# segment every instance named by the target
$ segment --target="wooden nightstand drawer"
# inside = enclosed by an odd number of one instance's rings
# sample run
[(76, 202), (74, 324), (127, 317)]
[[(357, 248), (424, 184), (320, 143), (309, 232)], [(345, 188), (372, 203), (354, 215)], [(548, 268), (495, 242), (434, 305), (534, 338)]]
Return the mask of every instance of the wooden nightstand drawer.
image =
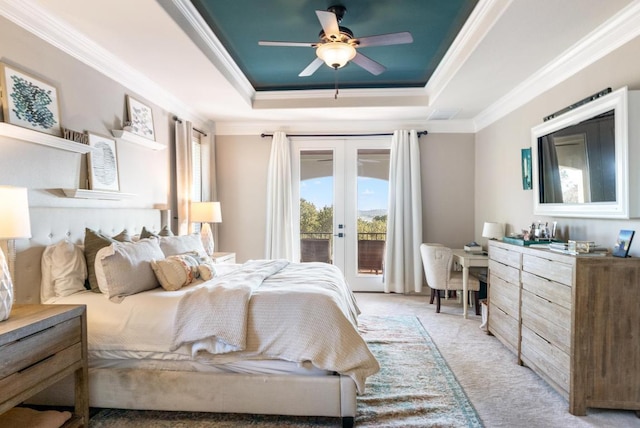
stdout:
[(224, 252), (216, 252), (212, 254), (212, 259), (215, 264), (235, 264), (236, 262), (236, 253)]
[[(0, 380), (12, 373), (23, 370), (27, 367), (31, 366), (68, 347), (81, 341), (82, 334), (80, 318), (74, 318), (36, 333), (23, 338), (15, 342), (0, 347), (0, 355), (2, 355), (2, 361), (0, 361)], [(82, 357), (78, 355), (78, 360)]]

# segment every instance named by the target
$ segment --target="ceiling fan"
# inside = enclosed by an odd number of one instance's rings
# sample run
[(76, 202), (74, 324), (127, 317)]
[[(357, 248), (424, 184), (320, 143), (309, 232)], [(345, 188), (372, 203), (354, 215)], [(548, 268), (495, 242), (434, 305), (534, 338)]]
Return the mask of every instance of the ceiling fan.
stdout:
[(346, 7), (339, 5), (330, 6), (326, 11), (316, 10), (316, 14), (323, 29), (319, 33), (320, 42), (314, 42), (258, 41), (259, 45), (268, 46), (315, 47), (317, 58), (299, 73), (299, 77), (311, 76), (323, 63), (336, 70), (344, 66), (351, 60), (356, 64), (374, 75), (378, 75), (387, 70), (385, 66), (356, 51), (356, 48), (413, 43), (411, 32), (400, 32), (356, 38), (351, 30), (339, 25), (346, 12)]

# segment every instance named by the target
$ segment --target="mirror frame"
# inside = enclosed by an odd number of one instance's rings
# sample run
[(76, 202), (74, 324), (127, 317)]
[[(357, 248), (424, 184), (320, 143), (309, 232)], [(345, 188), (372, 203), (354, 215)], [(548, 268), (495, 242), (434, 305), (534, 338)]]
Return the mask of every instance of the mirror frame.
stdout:
[[(636, 118), (640, 113), (640, 91), (628, 91), (626, 86), (534, 127), (531, 131), (533, 192), (533, 209), (535, 215), (541, 215), (567, 217), (600, 218), (608, 218), (627, 219), (640, 216), (640, 197), (636, 196), (640, 188), (637, 184), (640, 174), (636, 169), (630, 170), (629, 165), (640, 165), (639, 150), (640, 125), (628, 122), (629, 114)], [(615, 144), (616, 200), (612, 202), (597, 202), (576, 204), (554, 203), (541, 203), (540, 196), (538, 138), (581, 122), (610, 110), (614, 110)]]

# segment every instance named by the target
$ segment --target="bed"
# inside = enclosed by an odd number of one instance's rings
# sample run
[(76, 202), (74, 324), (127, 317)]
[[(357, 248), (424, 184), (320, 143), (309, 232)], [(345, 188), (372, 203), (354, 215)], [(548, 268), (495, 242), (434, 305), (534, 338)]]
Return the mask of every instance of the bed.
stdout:
[[(154, 289), (110, 298), (88, 290), (53, 299), (53, 303), (87, 304), (90, 368), (89, 373), (90, 403), (92, 407), (338, 417), (344, 426), (353, 426), (356, 410), (356, 394), (364, 391), (364, 380), (380, 368), (356, 330), (357, 307), (341, 276), (332, 267), (321, 264), (292, 264), (282, 261), (252, 261), (239, 266), (216, 266), (217, 275), (207, 281), (202, 279), (177, 290)], [(41, 262), (44, 250), (61, 241), (83, 243), (86, 227), (113, 236), (123, 231), (161, 230), (166, 221), (166, 212), (149, 209), (31, 208), (32, 239), (16, 242), (15, 294), (17, 303), (36, 303), (40, 302)], [(36, 404), (67, 405), (73, 402), (73, 384), (70, 379), (35, 397)], [(301, 336), (312, 335), (299, 326), (320, 323), (324, 323), (324, 337), (302, 338), (305, 345), (294, 349), (283, 333), (295, 326)], [(139, 324), (128, 331), (121, 325), (98, 324), (98, 319), (125, 320), (132, 325), (137, 313), (144, 307), (156, 308), (153, 321), (143, 328)], [(238, 326), (246, 319), (246, 325), (225, 335), (219, 331), (220, 325), (210, 322), (210, 317), (198, 315), (193, 301), (207, 301), (209, 313), (222, 314), (229, 327)], [(305, 287), (319, 292), (322, 303), (309, 305)], [(226, 285), (232, 299), (222, 307), (217, 292)], [(132, 352), (115, 341), (138, 344)], [(241, 294), (233, 284), (244, 283)], [(106, 337), (110, 329), (121, 333)], [(274, 322), (277, 313), (284, 324)], [(317, 312), (309, 308), (320, 306)]]

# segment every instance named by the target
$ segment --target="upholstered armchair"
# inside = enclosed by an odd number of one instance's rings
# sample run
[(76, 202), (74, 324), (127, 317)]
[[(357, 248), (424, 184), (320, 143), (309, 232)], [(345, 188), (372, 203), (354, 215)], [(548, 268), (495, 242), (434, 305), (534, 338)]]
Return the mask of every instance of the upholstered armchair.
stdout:
[[(426, 279), (427, 283), (431, 289), (431, 297), (430, 302), (432, 305), (435, 297), (436, 303), (436, 313), (440, 313), (441, 304), (440, 297), (440, 291), (448, 292), (454, 290), (463, 290), (463, 284), (462, 271), (453, 271), (453, 257), (451, 249), (440, 244), (429, 244), (425, 243), (420, 246), (421, 255)], [(474, 292), (474, 304), (479, 308), (479, 295), (480, 285), (478, 279), (470, 275), (468, 278), (468, 290)]]

